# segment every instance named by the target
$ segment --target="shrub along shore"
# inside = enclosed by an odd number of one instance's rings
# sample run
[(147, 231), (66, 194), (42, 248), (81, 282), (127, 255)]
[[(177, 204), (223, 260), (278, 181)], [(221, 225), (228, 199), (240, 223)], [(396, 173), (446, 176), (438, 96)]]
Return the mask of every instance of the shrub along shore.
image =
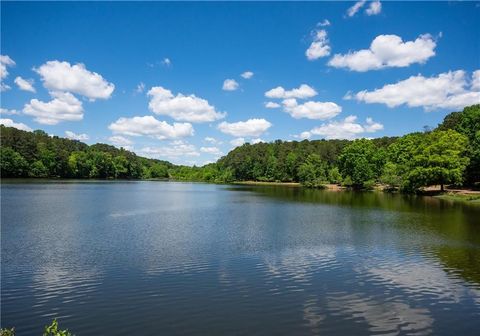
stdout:
[(40, 130), (28, 132), (1, 125), (1, 177), (101, 179), (170, 179), (184, 181), (198, 181), (220, 183), (287, 183), (291, 185), (299, 184), (306, 187), (319, 188), (334, 185), (352, 189), (370, 189), (381, 184), (385, 189), (411, 193), (421, 191), (430, 186), (438, 185), (443, 192), (445, 184), (457, 188), (475, 187), (480, 181), (480, 105), (472, 105), (459, 112), (453, 112), (446, 116), (443, 122), (434, 129), (408, 134), (401, 137), (386, 137), (374, 139), (342, 140), (284, 141), (278, 140), (270, 143), (246, 144), (234, 149), (214, 163), (199, 167), (179, 166), (166, 161), (141, 157), (132, 152), (105, 144), (88, 145), (78, 141), (51, 136)]

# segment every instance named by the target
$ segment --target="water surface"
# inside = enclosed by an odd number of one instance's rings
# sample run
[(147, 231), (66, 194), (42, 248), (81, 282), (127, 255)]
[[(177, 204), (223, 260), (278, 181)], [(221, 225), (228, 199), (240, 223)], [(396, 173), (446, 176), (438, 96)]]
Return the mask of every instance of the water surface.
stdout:
[(41, 335), (43, 326), (55, 318), (77, 335), (172, 335), (176, 334), (331, 335), (477, 335), (480, 328), (480, 207), (430, 198), (386, 194), (372, 192), (360, 193), (319, 191), (288, 187), (260, 187), (161, 182), (60, 182), (54, 183), (3, 183), (1, 191), (1, 326), (16, 326), (17, 335)]

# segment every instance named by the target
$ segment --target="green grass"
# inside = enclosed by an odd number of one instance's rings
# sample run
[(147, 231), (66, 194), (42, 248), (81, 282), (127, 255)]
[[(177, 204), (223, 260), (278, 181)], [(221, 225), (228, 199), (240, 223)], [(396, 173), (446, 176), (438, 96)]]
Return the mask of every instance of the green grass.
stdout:
[(449, 193), (445, 194), (438, 195), (433, 197), (435, 197), (447, 200), (454, 201), (466, 202), (472, 204), (476, 204), (480, 205), (480, 194), (465, 194)]

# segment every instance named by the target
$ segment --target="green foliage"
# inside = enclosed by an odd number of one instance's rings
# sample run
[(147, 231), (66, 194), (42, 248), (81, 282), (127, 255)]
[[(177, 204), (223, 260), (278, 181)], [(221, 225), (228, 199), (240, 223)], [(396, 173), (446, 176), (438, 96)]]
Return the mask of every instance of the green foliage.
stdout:
[(0, 336), (15, 336), (15, 329), (13, 328), (4, 328), (0, 329)]
[(3, 177), (49, 177), (121, 179), (168, 179), (191, 181), (203, 181), (215, 183), (226, 183), (234, 181), (267, 181), (298, 182), (307, 187), (320, 187), (326, 183), (340, 183), (351, 188), (369, 188), (379, 181), (393, 189), (412, 192), (429, 185), (438, 184), (460, 184), (464, 181), (471, 184), (480, 182), (480, 105), (473, 105), (460, 112), (450, 113), (435, 131), (409, 134), (400, 138), (386, 137), (371, 140), (363, 139), (352, 141), (343, 140), (285, 141), (278, 140), (271, 143), (245, 144), (234, 149), (216, 162), (199, 167), (177, 166), (165, 161), (142, 158), (131, 152), (105, 144), (97, 144), (90, 146), (80, 142), (47, 135), (44, 131), (27, 132), (4, 126), (0, 126), (1, 146), (1, 173)]
[(440, 184), (443, 190), (443, 184), (461, 184), (463, 180), (463, 173), (470, 160), (463, 155), (468, 144), (467, 137), (452, 130), (447, 131), (438, 131), (429, 133), (424, 137), (426, 138), (415, 151), (415, 155), (411, 164), (411, 172), (407, 176), (407, 180), (411, 187), (418, 188), (418, 186)]
[(354, 141), (345, 148), (338, 159), (340, 172), (345, 179), (349, 176), (352, 188), (364, 188), (367, 181), (374, 180), (379, 177), (384, 157), (383, 151), (380, 151), (371, 140), (364, 139), (360, 139)]
[(331, 167), (328, 171), (328, 181), (333, 184), (340, 184), (342, 181), (342, 177), (338, 168), (339, 167), (333, 166), (335, 167)]
[(375, 180), (368, 180), (364, 182), (363, 183), (363, 188), (369, 190), (373, 189), (373, 187), (374, 187), (376, 183)]
[[(70, 331), (69, 333), (68, 329), (63, 330), (59, 329), (58, 321), (55, 318), (50, 325), (44, 327), (44, 329), (43, 336), (74, 336)], [(0, 336), (15, 336), (15, 328), (3, 328), (1, 329), (0, 330)]]
[(0, 158), (1, 177), (51, 177), (74, 178), (94, 178), (111, 179), (115, 178), (130, 179), (149, 178), (153, 170), (153, 177), (168, 177), (168, 169), (175, 167), (169, 162), (138, 157), (134, 153), (105, 144), (97, 144), (89, 146), (78, 141), (60, 138), (55, 136), (51, 137), (42, 131), (27, 132), (1, 125), (0, 130), (1, 139)]
[(34, 162), (33, 163), (29, 170), (29, 176), (32, 177), (40, 178), (47, 177), (48, 175), (48, 170), (45, 166), (42, 161), (38, 160)]
[(310, 187), (323, 187), (327, 180), (327, 167), (325, 162), (322, 162), (320, 156), (316, 154), (310, 154), (307, 158), (305, 162), (301, 164), (298, 170), (298, 175), (300, 183), (305, 186)]
[(287, 154), (285, 162), (285, 169), (286, 177), (292, 181), (297, 180), (298, 176), (297, 174), (298, 164), (298, 155), (294, 152), (292, 151)]
[(120, 155), (113, 158), (113, 168), (115, 172), (115, 178), (128, 178), (129, 174), (129, 164), (128, 160), (125, 156), (121, 155)]
[(74, 336), (67, 330), (59, 330), (59, 328), (58, 323), (56, 319), (54, 319), (51, 325), (45, 327), (44, 331), (43, 336)]
[(68, 159), (68, 163), (69, 175), (72, 177), (80, 178), (85, 177), (90, 177), (90, 173), (93, 168), (93, 161), (89, 160), (88, 156), (86, 152), (77, 151), (72, 153), (71, 153)]
[(5, 147), (0, 147), (0, 169), (2, 177), (19, 177), (26, 176), (28, 171), (28, 164), (24, 157), (20, 154), (11, 148)]
[(353, 187), (354, 184), (350, 176), (345, 176), (347, 177), (343, 178), (342, 185), (349, 188)]
[(446, 130), (451, 129), (456, 131), (461, 134), (465, 135), (469, 141), (467, 148), (466, 155), (469, 157), (470, 161), (465, 171), (466, 182), (472, 185), (476, 182), (480, 182), (480, 104), (478, 105), (474, 105), (467, 107), (461, 112), (453, 112), (446, 116), (442, 124), (439, 125), (438, 130)]
[(399, 188), (403, 183), (402, 175), (400, 173), (398, 167), (398, 165), (392, 162), (387, 162), (384, 167), (382, 176), (380, 178), (380, 182), (388, 186), (388, 189), (393, 190)]
[(150, 167), (150, 177), (153, 178), (168, 178), (168, 168), (164, 165), (156, 163)]
[(212, 163), (201, 167), (176, 166), (168, 170), (169, 177), (175, 180), (196, 181), (203, 181), (215, 183), (223, 183), (232, 182), (236, 179), (233, 178), (233, 173), (231, 169), (227, 167), (223, 167), (216, 163)]
[(261, 143), (253, 145), (247, 144), (236, 148), (220, 159), (217, 163), (223, 169), (229, 168), (232, 172), (234, 180), (241, 181), (283, 181), (287, 182), (296, 181), (300, 181), (299, 172), (300, 166), (306, 162), (308, 156), (313, 154), (319, 156), (320, 160), (329, 167), (334, 167), (339, 154), (348, 143), (346, 140), (321, 140), (309, 141), (305, 140), (300, 142), (294, 141), (282, 141), (278, 140), (272, 143)]
[(405, 191), (414, 191), (424, 186), (437, 185), (452, 184), (461, 184), (462, 182), (465, 169), (469, 162), (469, 158), (464, 155), (468, 142), (467, 137), (453, 130), (441, 131), (437, 131), (421, 134), (411, 134), (401, 138), (389, 147), (389, 162), (392, 164), (386, 164), (387, 175), (393, 175), (398, 177), (398, 182)]

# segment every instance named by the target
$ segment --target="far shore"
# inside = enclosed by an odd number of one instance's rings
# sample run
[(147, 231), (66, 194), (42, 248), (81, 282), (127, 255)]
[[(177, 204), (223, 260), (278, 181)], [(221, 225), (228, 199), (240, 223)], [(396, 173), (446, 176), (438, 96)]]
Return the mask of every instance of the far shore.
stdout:
[[(298, 187), (302, 187), (301, 183), (295, 182), (277, 182), (257, 181), (236, 181), (231, 183), (241, 185), (256, 185), (263, 186), (261, 185), (270, 186), (277, 186)], [(334, 191), (346, 190), (347, 188), (344, 187), (336, 184), (323, 184), (324, 188), (319, 189)]]
[[(458, 189), (445, 187), (445, 191), (441, 191), (441, 187), (439, 186), (429, 186), (420, 191), (419, 195), (433, 197), (451, 201), (455, 201), (471, 203), (480, 205), (480, 190), (468, 189)], [(97, 181), (161, 181), (166, 182), (170, 181), (175, 182), (191, 182), (210, 183), (206, 181), (193, 181), (179, 180), (164, 178), (130, 180), (116, 179), (79, 179), (57, 178), (1, 178), (0, 182), (9, 182), (19, 180), (28, 181), (28, 180), (40, 182), (47, 181), (56, 181), (69, 182), (88, 181), (92, 182)], [(299, 182), (282, 182), (278, 181), (274, 182), (262, 181), (250, 181), (237, 181), (231, 182), (228, 184), (255, 186), (279, 186), (299, 188), (303, 187)], [(324, 184), (321, 190), (333, 191), (337, 192), (350, 190), (349, 188), (336, 184)], [(382, 192), (386, 191), (387, 187), (386, 185), (376, 184), (371, 191), (378, 191)]]
[(244, 185), (263, 185), (282, 186), (301, 187), (301, 184), (297, 182), (277, 182), (257, 181), (235, 181), (231, 183), (233, 184)]
[[(420, 195), (425, 196), (429, 196), (446, 200), (480, 204), (480, 190), (464, 189), (454, 189), (446, 188), (442, 193), (440, 185), (436, 186), (429, 186), (421, 191)], [(231, 184), (241, 185), (262, 186), (275, 186), (298, 187), (303, 187), (299, 182), (276, 182), (254, 181), (236, 181)], [(334, 191), (344, 191), (349, 189), (343, 186), (336, 184), (324, 184), (323, 190)], [(386, 191), (387, 187), (386, 185), (376, 185), (371, 191)]]

